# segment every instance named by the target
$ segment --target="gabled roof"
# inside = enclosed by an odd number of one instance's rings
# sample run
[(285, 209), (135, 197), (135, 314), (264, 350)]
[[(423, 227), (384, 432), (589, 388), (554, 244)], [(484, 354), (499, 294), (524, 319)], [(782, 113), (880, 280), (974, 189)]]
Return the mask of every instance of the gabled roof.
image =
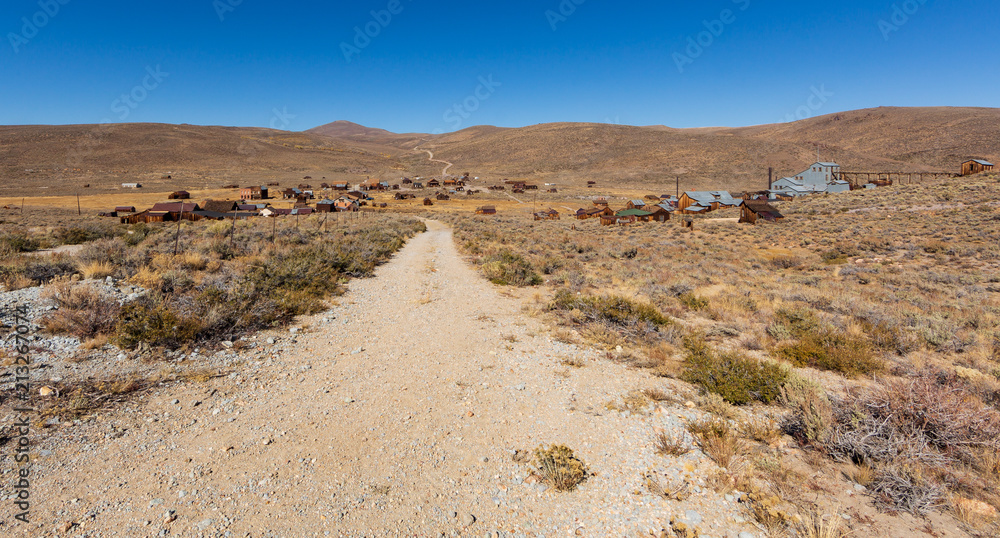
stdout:
[(621, 217), (627, 217), (631, 216), (640, 217), (650, 216), (654, 213), (637, 209), (626, 209), (616, 213), (616, 216)]
[(662, 209), (669, 212), (674, 212), (677, 208), (672, 205), (664, 203), (660, 203), (662, 204), (657, 204), (655, 207)]
[(765, 201), (757, 200), (749, 200), (743, 202), (743, 205), (755, 213), (766, 218), (777, 219), (784, 218), (784, 216), (775, 208)]
[(686, 191), (684, 194), (699, 204), (708, 206), (716, 202), (726, 205), (738, 205), (738, 201), (727, 191)]
[(223, 213), (232, 211), (238, 208), (239, 203), (234, 201), (212, 200), (207, 200), (202, 204), (201, 208), (206, 211), (218, 212)]
[(982, 165), (987, 166), (994, 166), (994, 164), (984, 160), (978, 159), (972, 159), (974, 160), (966, 161), (966, 163), (971, 162), (975, 162)]
[(150, 210), (154, 212), (191, 212), (202, 209), (197, 203), (172, 202), (174, 203), (156, 203)]
[(815, 165), (813, 166), (817, 165), (825, 167), (839, 167), (840, 165), (836, 163), (830, 162), (818, 162), (813, 164)]

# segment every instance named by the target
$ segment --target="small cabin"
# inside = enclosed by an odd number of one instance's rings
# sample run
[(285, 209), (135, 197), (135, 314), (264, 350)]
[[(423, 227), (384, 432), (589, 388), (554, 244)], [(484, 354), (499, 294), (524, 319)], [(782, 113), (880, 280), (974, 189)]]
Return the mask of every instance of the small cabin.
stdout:
[(972, 175), (992, 171), (995, 165), (985, 160), (975, 159), (967, 161), (962, 164), (962, 176)]
[(432, 206), (434, 205), (432, 200), (429, 198), (425, 198), (423, 201), (423, 205), (426, 206)]
[(775, 208), (765, 201), (753, 200), (746, 200), (741, 205), (741, 216), (739, 222), (744, 223), (756, 224), (760, 219), (769, 222), (775, 222), (784, 219), (784, 216)]
[(168, 199), (175, 200), (183, 200), (191, 198), (189, 191), (175, 191), (168, 196)]
[(133, 206), (118, 206), (114, 208), (114, 212), (119, 214), (126, 213), (135, 213), (137, 209)]
[(477, 208), (475, 213), (478, 215), (496, 215), (497, 213), (495, 206), (483, 206), (478, 208)]
[(559, 220), (560, 216), (559, 212), (551, 208), (546, 211), (539, 212), (534, 214), (534, 220)]

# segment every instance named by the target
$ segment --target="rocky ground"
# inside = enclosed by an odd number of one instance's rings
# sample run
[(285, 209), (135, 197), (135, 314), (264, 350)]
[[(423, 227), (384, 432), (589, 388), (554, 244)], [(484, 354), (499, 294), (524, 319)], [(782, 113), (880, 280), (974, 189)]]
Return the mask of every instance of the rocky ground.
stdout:
[[(656, 431), (679, 432), (702, 412), (684, 404), (695, 396), (690, 387), (608, 361), (598, 351), (555, 341), (538, 321), (524, 313), (522, 300), (506, 295), (479, 277), (457, 254), (450, 229), (431, 221), (428, 232), (415, 238), (372, 279), (352, 281), (349, 292), (330, 311), (303, 320), (289, 331), (264, 333), (220, 350), (166, 356), (156, 364), (108, 349), (73, 362), (59, 359), (74, 349), (73, 341), (47, 355), (33, 380), (37, 387), (68, 376), (97, 375), (106, 369), (208, 366), (225, 374), (193, 383), (163, 382), (122, 406), (79, 420), (52, 418), (34, 448), (31, 526), (15, 523), (8, 484), (13, 481), (9, 446), (3, 448), (4, 499), (0, 500), (0, 532), (29, 536), (656, 536), (681, 522), (705, 536), (750, 538), (766, 535), (749, 517), (736, 492), (720, 496), (705, 481), (718, 467), (696, 449), (681, 457), (656, 455), (651, 442)], [(554, 443), (569, 446), (593, 473), (573, 492), (558, 492), (537, 481), (519, 452)], [(632, 411), (619, 411), (616, 405), (630, 391), (652, 388), (664, 390), (675, 398)], [(841, 479), (814, 493), (836, 504), (866, 505), (863, 494)], [(651, 495), (645, 478), (653, 473), (665, 484), (689, 487), (683, 502)], [(903, 525), (866, 527), (885, 536), (909, 536), (919, 522), (907, 519)], [(874, 517), (873, 509), (832, 514), (846, 520)], [(5, 403), (3, 425), (16, 418)]]

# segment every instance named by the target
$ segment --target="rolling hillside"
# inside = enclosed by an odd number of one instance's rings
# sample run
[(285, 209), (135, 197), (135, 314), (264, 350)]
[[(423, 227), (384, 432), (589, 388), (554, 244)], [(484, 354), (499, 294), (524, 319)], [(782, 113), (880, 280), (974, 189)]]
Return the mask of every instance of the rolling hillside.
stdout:
[(95, 191), (120, 189), (120, 183), (138, 181), (157, 189), (199, 188), (267, 181), (297, 182), (307, 175), (317, 179), (360, 181), (369, 176), (392, 179), (403, 176), (440, 174), (440, 165), (427, 161), (427, 154), (414, 148), (433, 150), (436, 158), (455, 163), (454, 174), (468, 171), (491, 180), (512, 177), (571, 185), (591, 180), (635, 188), (658, 189), (680, 175), (684, 188), (764, 189), (769, 166), (780, 176), (795, 173), (815, 160), (818, 143), (822, 160), (834, 160), (853, 171), (957, 171), (960, 162), (969, 158), (1000, 159), (1000, 109), (968, 108), (879, 108), (833, 114), (792, 123), (739, 128), (675, 129), (661, 126), (639, 127), (600, 124), (556, 123), (517, 128), (478, 126), (443, 135), (400, 134), (341, 121), (299, 133), (265, 129), (153, 124), (0, 127), (0, 196), (10, 196), (75, 193), (86, 183)]

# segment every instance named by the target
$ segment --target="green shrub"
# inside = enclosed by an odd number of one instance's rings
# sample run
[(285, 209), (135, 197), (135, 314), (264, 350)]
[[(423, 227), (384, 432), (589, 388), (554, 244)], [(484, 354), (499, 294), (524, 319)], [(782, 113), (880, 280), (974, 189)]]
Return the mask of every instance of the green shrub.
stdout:
[(781, 403), (793, 409), (793, 413), (782, 426), (782, 430), (804, 444), (814, 444), (823, 442), (833, 422), (833, 409), (829, 399), (819, 384), (796, 375), (792, 374), (781, 388)]
[(169, 348), (176, 348), (195, 339), (201, 327), (196, 319), (183, 316), (162, 302), (147, 297), (143, 297), (122, 307), (120, 317), (116, 326), (114, 340), (116, 344), (125, 349), (132, 349), (143, 343), (152, 346), (161, 346)]
[(681, 377), (684, 381), (701, 386), (705, 390), (719, 395), (728, 402), (735, 405), (744, 405), (755, 401), (770, 403), (779, 397), (781, 388), (790, 375), (788, 369), (777, 364), (758, 360), (735, 353), (716, 354), (696, 337), (688, 337), (685, 342), (688, 352)]
[(0, 253), (6, 252), (14, 254), (22, 252), (30, 252), (38, 250), (41, 247), (39, 241), (22, 234), (5, 234), (0, 236)]
[(587, 321), (603, 323), (628, 328), (640, 323), (647, 323), (661, 327), (671, 324), (672, 320), (663, 314), (654, 306), (648, 303), (613, 295), (609, 296), (598, 296), (576, 295), (568, 290), (563, 289), (557, 293), (550, 304), (550, 310), (579, 310), (585, 317)]
[(509, 250), (501, 250), (499, 253), (489, 256), (483, 261), (482, 270), (487, 279), (497, 285), (525, 287), (541, 284), (543, 280), (534, 270), (531, 264), (524, 257)]
[(709, 305), (708, 300), (688, 292), (689, 293), (684, 293), (678, 296), (678, 300), (682, 303), (682, 305), (691, 310), (698, 311), (707, 309)]
[(825, 329), (803, 335), (798, 342), (781, 345), (774, 354), (798, 367), (808, 366), (824, 370), (835, 371), (849, 377), (879, 373), (886, 368), (883, 360), (875, 356), (872, 346), (867, 339), (856, 337), (831, 329)]

